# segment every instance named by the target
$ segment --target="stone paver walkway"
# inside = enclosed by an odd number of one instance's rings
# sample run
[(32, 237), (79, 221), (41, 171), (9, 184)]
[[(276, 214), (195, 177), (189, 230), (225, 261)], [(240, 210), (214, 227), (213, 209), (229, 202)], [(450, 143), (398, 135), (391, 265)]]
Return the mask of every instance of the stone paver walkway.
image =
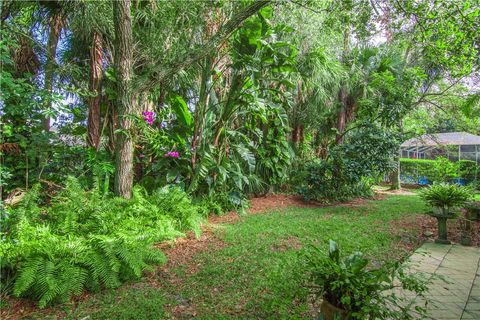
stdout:
[(480, 320), (480, 273), (479, 269), (480, 257), (480, 248), (474, 247), (468, 247), (457, 245), (445, 245), (430, 243), (425, 243), (422, 247), (415, 252), (410, 259), (412, 271), (417, 271), (436, 275), (429, 286), (430, 290), (428, 296), (430, 301), (427, 307), (428, 316), (432, 319), (439, 320), (447, 320), (475, 319)]

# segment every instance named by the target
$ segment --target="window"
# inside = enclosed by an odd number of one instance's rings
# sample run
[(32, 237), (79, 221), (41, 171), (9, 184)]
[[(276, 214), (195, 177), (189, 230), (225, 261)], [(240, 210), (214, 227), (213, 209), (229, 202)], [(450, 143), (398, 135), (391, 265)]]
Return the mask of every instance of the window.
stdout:
[(460, 146), (460, 152), (476, 152), (476, 146), (474, 145), (464, 145)]
[(474, 152), (461, 152), (460, 157), (461, 160), (467, 160), (476, 161), (476, 153)]

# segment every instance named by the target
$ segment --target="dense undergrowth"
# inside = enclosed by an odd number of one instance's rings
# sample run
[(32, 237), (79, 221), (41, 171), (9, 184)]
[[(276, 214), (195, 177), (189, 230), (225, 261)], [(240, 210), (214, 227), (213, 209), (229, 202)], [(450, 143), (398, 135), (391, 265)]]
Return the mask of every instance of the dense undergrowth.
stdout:
[(2, 212), (0, 250), (2, 291), (19, 296), (27, 296), (38, 300), (41, 308), (53, 302), (63, 302), (85, 290), (94, 290), (118, 287), (123, 281), (140, 277), (143, 271), (151, 266), (165, 261), (164, 253), (152, 247), (154, 243), (182, 235), (184, 231), (192, 230), (198, 235), (200, 231), (200, 224), (206, 215), (206, 208), (193, 204), (183, 191), (174, 187), (165, 187), (157, 190), (150, 194), (140, 187), (135, 188), (132, 199), (112, 198), (102, 195), (98, 186), (88, 192), (83, 189), (77, 179), (69, 177), (65, 188), (51, 199), (49, 205), (44, 205), (39, 185), (29, 192), (18, 208)]

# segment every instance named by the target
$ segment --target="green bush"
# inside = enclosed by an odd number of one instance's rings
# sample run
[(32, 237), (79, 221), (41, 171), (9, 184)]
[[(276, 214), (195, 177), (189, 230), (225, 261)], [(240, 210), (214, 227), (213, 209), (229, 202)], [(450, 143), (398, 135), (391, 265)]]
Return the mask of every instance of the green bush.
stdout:
[(477, 165), (475, 161), (467, 160), (460, 160), (459, 163), (459, 176), (467, 181), (472, 183), (477, 180), (477, 184), (480, 179), (480, 166)]
[(373, 196), (373, 192), (367, 180), (361, 177), (355, 178), (347, 175), (343, 175), (336, 172), (335, 165), (331, 162), (320, 160), (321, 161), (311, 163), (306, 166), (306, 177), (304, 181), (304, 185), (298, 189), (298, 193), (306, 200), (309, 201), (314, 200), (322, 202), (337, 201), (346, 201), (353, 198), (360, 197), (369, 197)]
[(468, 160), (461, 160), (457, 162), (452, 162), (443, 157), (440, 157), (435, 160), (400, 158), (401, 175), (411, 177), (415, 182), (421, 177), (425, 177), (432, 182), (451, 182), (453, 179), (458, 178), (464, 179), (468, 183), (474, 183), (477, 181), (480, 170), (474, 161)]
[(389, 172), (394, 168), (395, 164), (393, 160), (398, 148), (398, 140), (395, 134), (371, 124), (365, 124), (365, 127), (351, 132), (346, 142), (329, 150), (329, 157), (306, 165), (306, 171), (304, 183), (297, 191), (307, 200), (327, 201), (331, 200), (342, 201), (357, 197), (368, 197), (373, 195), (371, 185), (380, 172)]
[(28, 296), (38, 300), (41, 308), (51, 303), (66, 301), (73, 295), (78, 295), (84, 290), (97, 290), (104, 287), (111, 288), (119, 286), (123, 281), (140, 277), (143, 271), (151, 266), (166, 261), (163, 253), (152, 246), (157, 242), (182, 235), (182, 231), (193, 230), (198, 234), (203, 211), (200, 207), (193, 205), (184, 192), (177, 188), (164, 187), (149, 196), (143, 188), (135, 187), (133, 199), (109, 198), (101, 196), (98, 188), (88, 192), (83, 190), (76, 178), (69, 178), (63, 191), (54, 197), (48, 207), (39, 207), (39, 187), (35, 187), (26, 197), (20, 207), (8, 211), (1, 223), (0, 257), (1, 263), (2, 286), (17, 296)]
[(423, 297), (428, 290), (426, 281), (422, 281), (416, 276), (408, 273), (402, 266), (401, 262), (387, 262), (377, 269), (369, 266), (370, 262), (360, 251), (342, 259), (337, 243), (330, 240), (328, 256), (319, 247), (313, 247), (305, 252), (307, 270), (311, 276), (315, 295), (327, 301), (336, 307), (346, 311), (346, 319), (418, 319), (425, 315), (426, 309), (419, 306), (412, 310), (412, 299), (395, 294), (394, 287), (401, 288), (406, 292), (410, 291), (417, 296)]

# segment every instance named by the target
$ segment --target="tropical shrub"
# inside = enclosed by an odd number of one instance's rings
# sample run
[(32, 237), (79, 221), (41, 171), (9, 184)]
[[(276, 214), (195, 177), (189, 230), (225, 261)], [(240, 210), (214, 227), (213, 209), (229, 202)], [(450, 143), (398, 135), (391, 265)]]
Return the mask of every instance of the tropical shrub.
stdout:
[(440, 157), (435, 160), (423, 159), (417, 159), (401, 158), (400, 160), (401, 174), (405, 177), (417, 181), (422, 177), (424, 177), (431, 182), (451, 182), (453, 179), (458, 178), (464, 179), (468, 183), (474, 183), (478, 178), (478, 171), (479, 169), (475, 162), (470, 160), (461, 160), (455, 163), (448, 160), (448, 158)]
[(438, 157), (433, 163), (433, 165), (430, 170), (433, 182), (450, 182), (454, 179), (459, 177), (459, 163), (450, 162), (449, 159), (445, 157)]
[(476, 162), (475, 161), (467, 160), (461, 160), (457, 163), (459, 163), (459, 177), (466, 180), (467, 182), (471, 184), (478, 189), (480, 188), (480, 166), (476, 164)]
[(411, 309), (411, 301), (407, 298), (403, 298), (395, 294), (394, 288), (400, 288), (414, 293), (422, 298), (427, 291), (426, 282), (408, 273), (402, 266), (401, 262), (387, 262), (377, 269), (369, 266), (370, 262), (360, 251), (342, 259), (337, 243), (330, 240), (328, 256), (319, 247), (313, 247), (306, 252), (307, 269), (310, 274), (314, 292), (318, 298), (322, 298), (334, 306), (345, 311), (347, 319), (416, 319), (426, 312), (425, 308), (416, 307), (414, 313)]
[(306, 178), (303, 185), (299, 188), (299, 192), (305, 199), (321, 201), (336, 200), (344, 201), (354, 197), (367, 197), (373, 195), (371, 185), (380, 172), (388, 172), (395, 166), (393, 161), (398, 145), (398, 140), (395, 134), (374, 125), (366, 123), (364, 128), (352, 132), (348, 138), (348, 142), (333, 147), (329, 152), (329, 158), (313, 162), (306, 166)]
[(40, 207), (39, 186), (30, 191), (20, 206), (15, 209), (8, 209), (6, 220), (2, 219), (0, 247), (2, 286), (17, 296), (27, 296), (38, 300), (41, 308), (51, 303), (65, 301), (73, 295), (78, 295), (84, 290), (118, 287), (123, 281), (140, 277), (143, 271), (151, 266), (166, 261), (163, 253), (153, 247), (154, 243), (182, 235), (184, 231), (193, 229), (198, 235), (203, 210), (197, 206), (193, 205), (184, 192), (175, 187), (171, 188), (165, 187), (149, 196), (143, 188), (135, 187), (133, 199), (109, 198), (99, 192), (98, 186), (91, 191), (84, 191), (76, 178), (69, 178), (64, 189), (52, 199), (49, 206)]
[(400, 158), (400, 171), (402, 176), (404, 180), (408, 177), (409, 181), (410, 179), (417, 182), (420, 177), (426, 177), (429, 181), (431, 178), (429, 175), (430, 169), (433, 165), (434, 160), (422, 159)]
[(320, 160), (306, 165), (306, 177), (303, 185), (298, 190), (299, 194), (306, 200), (309, 201), (313, 200), (322, 202), (335, 201), (343, 201), (358, 197), (369, 197), (373, 196), (373, 193), (368, 182), (360, 177), (359, 180), (356, 181), (348, 176), (337, 174), (335, 165), (329, 161)]

